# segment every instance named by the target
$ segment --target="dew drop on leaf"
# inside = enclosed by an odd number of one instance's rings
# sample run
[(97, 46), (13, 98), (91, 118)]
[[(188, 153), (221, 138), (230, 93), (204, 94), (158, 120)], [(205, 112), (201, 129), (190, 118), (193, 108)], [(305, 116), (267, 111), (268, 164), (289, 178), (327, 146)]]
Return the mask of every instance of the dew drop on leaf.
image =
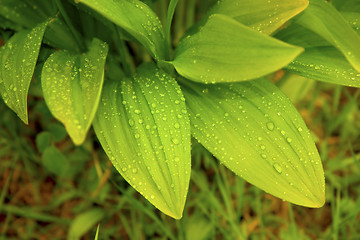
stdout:
[(282, 173), (282, 168), (278, 163), (274, 163), (273, 168), (274, 166), (274, 168), (278, 173)]

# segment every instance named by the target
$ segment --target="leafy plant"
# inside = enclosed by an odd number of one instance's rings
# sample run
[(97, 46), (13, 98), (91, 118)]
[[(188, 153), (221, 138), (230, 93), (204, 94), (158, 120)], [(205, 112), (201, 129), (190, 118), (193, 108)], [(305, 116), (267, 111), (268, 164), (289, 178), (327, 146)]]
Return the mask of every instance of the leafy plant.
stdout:
[[(20, 118), (24, 123), (28, 123), (27, 98), (32, 76), (37, 68), (41, 73), (41, 86), (44, 99), (54, 117), (64, 124), (75, 145), (83, 144), (91, 124), (103, 148), (119, 173), (139, 192), (162, 212), (176, 219), (181, 218), (188, 190), (191, 170), (191, 135), (216, 157), (225, 166), (244, 179), (267, 192), (292, 203), (309, 207), (320, 207), (324, 204), (325, 184), (321, 161), (310, 132), (292, 103), (279, 88), (265, 77), (281, 69), (316, 80), (356, 87), (360, 87), (359, 16), (359, 1), (285, 0), (220, 0), (202, 9), (204, 17), (192, 25), (192, 19), (184, 19), (184, 8), (176, 8), (178, 1), (104, 0), (51, 0), (2, 0), (0, 4), (1, 34), (6, 43), (0, 49), (0, 93), (5, 102)], [(154, 7), (159, 5), (168, 12), (156, 15)], [(188, 0), (188, 10), (195, 10), (195, 1)], [(182, 29), (191, 25), (181, 38)], [(9, 38), (9, 29), (16, 33)], [(39, 52), (43, 57), (37, 63)], [(175, 23), (171, 28), (175, 13)]]

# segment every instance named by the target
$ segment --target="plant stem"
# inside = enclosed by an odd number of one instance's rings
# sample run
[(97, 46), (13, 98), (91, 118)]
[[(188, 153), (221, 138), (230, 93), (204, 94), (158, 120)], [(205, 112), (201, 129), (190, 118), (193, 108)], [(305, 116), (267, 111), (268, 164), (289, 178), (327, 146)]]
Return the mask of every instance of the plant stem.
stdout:
[(135, 66), (132, 60), (130, 60), (131, 58), (127, 48), (125, 44), (125, 41), (121, 38), (121, 34), (117, 26), (115, 26), (116, 35), (117, 41), (116, 41), (119, 54), (120, 54), (121, 62), (125, 73), (129, 78), (135, 71)]
[(80, 35), (73, 25), (66, 11), (65, 10), (64, 6), (62, 5), (61, 0), (55, 0), (55, 2), (59, 10), (63, 17), (65, 22), (69, 28), (73, 35), (78, 45), (81, 52), (83, 52), (86, 50), (82, 41)]
[(167, 49), (168, 49), (167, 54), (168, 59), (166, 60), (170, 60), (172, 56), (171, 36), (171, 27), (174, 14), (178, 1), (179, 0), (171, 0), (168, 9), (166, 24), (165, 33), (165, 38)]
[(195, 0), (189, 0), (187, 1), (186, 12), (186, 29), (193, 25), (195, 18), (195, 8), (196, 4)]

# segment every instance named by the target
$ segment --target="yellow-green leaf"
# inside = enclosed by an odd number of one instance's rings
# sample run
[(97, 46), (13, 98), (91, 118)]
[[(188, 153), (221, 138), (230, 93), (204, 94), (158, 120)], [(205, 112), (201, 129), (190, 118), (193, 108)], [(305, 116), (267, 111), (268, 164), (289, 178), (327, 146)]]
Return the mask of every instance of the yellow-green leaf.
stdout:
[(299, 114), (288, 98), (276, 86), (264, 79), (257, 80), (240, 83), (205, 85), (184, 80), (182, 84), (190, 116), (193, 136), (228, 168), (249, 182), (271, 194), (292, 203), (309, 207), (320, 207), (325, 203), (324, 194), (325, 190), (324, 175), (320, 158), (310, 133)]
[(0, 48), (0, 93), (5, 102), (19, 117), (26, 125), (28, 123), (27, 102), (27, 97), (30, 84), (38, 57), (39, 52), (45, 29), (49, 21), (40, 24), (30, 30), (23, 30), (17, 33), (13, 36), (10, 39), (4, 46)]
[(270, 34), (279, 28), (287, 21), (304, 10), (308, 6), (309, 2), (308, 0), (239, 0), (220, 0), (211, 11), (212, 14), (217, 13), (226, 15), (235, 19), (245, 25), (265, 34)]
[(298, 55), (304, 50), (302, 48), (293, 46), (280, 41), (274, 38), (267, 36), (245, 26), (233, 19), (224, 15), (217, 14), (209, 17), (209, 19), (199, 32), (191, 36), (189, 35), (181, 41), (175, 52), (175, 58), (172, 62), (179, 74), (193, 81), (208, 83), (245, 81), (260, 77), (275, 71), (287, 65)]
[(179, 86), (175, 80), (163, 71), (159, 70), (150, 63), (139, 68), (136, 76), (132, 79), (122, 79), (118, 82), (113, 82), (104, 86), (101, 102), (93, 124), (98, 139), (115, 167), (126, 180), (151, 203), (165, 214), (177, 219), (181, 219), (189, 184), (191, 167), (190, 144), (190, 125), (183, 96)]
[(56, 52), (49, 57), (45, 63), (42, 72), (42, 87), (44, 94), (45, 101), (54, 117), (64, 124), (68, 133), (76, 145), (79, 145), (85, 140), (87, 132), (90, 127), (99, 103), (104, 77), (104, 70), (105, 62), (108, 50), (107, 44), (97, 39), (93, 39), (89, 51), (83, 54), (77, 54), (66, 51), (60, 51)]

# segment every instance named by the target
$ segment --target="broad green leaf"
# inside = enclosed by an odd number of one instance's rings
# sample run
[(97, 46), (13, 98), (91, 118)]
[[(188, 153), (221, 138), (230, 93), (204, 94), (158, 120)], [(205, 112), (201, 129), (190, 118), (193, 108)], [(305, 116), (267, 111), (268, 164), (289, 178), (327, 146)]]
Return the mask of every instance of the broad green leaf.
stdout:
[(119, 82), (113, 82), (104, 86), (101, 102), (93, 124), (98, 139), (115, 167), (124, 178), (139, 192), (156, 207), (164, 213), (176, 219), (181, 218), (187, 194), (191, 170), (190, 141), (190, 125), (183, 96), (177, 82), (171, 77), (152, 65), (142, 65), (134, 79), (123, 79)]
[(98, 223), (105, 215), (105, 210), (101, 208), (93, 208), (91, 209), (86, 211), (80, 214), (72, 221), (68, 234), (68, 240), (79, 240), (88, 232), (92, 229), (94, 225)]
[(123, 0), (119, 1), (107, 0), (76, 0), (76, 2), (83, 3), (101, 14), (105, 17), (119, 26), (129, 33), (149, 51), (155, 59), (165, 59), (166, 45), (162, 26), (160, 21), (154, 12), (144, 3), (138, 0)]
[(287, 21), (304, 10), (309, 4), (308, 0), (239, 0), (220, 0), (211, 11), (211, 15), (216, 13), (226, 15), (235, 19), (245, 25), (258, 31), (266, 34), (270, 34), (279, 28)]
[(45, 101), (54, 117), (64, 124), (68, 133), (76, 145), (82, 144), (86, 137), (87, 132), (90, 127), (96, 111), (100, 98), (104, 76), (104, 67), (108, 49), (107, 44), (97, 39), (94, 39), (87, 53), (83, 54), (76, 54), (66, 51), (58, 51), (51, 55), (44, 64), (41, 77), (42, 81), (42, 87)]
[(44, 150), (42, 157), (42, 163), (45, 168), (50, 172), (56, 175), (61, 176), (62, 176), (66, 175), (67, 170), (69, 170), (70, 166), (68, 159), (65, 157), (63, 153), (59, 151), (56, 147), (52, 146), (50, 146)]
[(172, 62), (179, 74), (194, 81), (207, 83), (243, 81), (257, 78), (263, 76), (279, 69), (285, 66), (293, 60), (296, 56), (302, 52), (302, 48), (292, 46), (260, 33), (245, 26), (233, 19), (223, 15), (216, 14), (209, 17), (208, 21), (199, 32), (182, 40), (176, 50), (174, 62)]
[(19, 117), (25, 124), (28, 124), (27, 101), (27, 97), (30, 84), (38, 57), (39, 52), (45, 29), (48, 23), (47, 21), (38, 25), (34, 28), (30, 30), (23, 30), (15, 34), (4, 46), (0, 48), (0, 94), (5, 102)]
[(360, 72), (357, 72), (349, 63), (346, 59), (336, 48), (332, 47), (320, 47), (316, 48), (312, 48), (306, 49), (306, 51), (298, 57), (290, 64), (285, 68), (288, 70), (299, 75), (316, 80), (352, 87), (360, 87)]
[(320, 158), (310, 133), (299, 114), (288, 98), (276, 86), (264, 79), (257, 80), (240, 83), (205, 85), (184, 80), (182, 83), (190, 118), (193, 136), (228, 168), (249, 182), (273, 195), (293, 203), (309, 207), (321, 207), (324, 203), (324, 174)]
[(354, 68), (358, 71), (360, 71), (360, 37), (351, 27), (344, 18), (331, 4), (326, 1), (322, 0), (311, 0), (308, 8), (296, 19), (296, 23), (301, 25), (319, 35), (328, 41), (334, 46), (339, 49)]
[(343, 12), (341, 13), (353, 29), (360, 35), (360, 9), (359, 12)]

